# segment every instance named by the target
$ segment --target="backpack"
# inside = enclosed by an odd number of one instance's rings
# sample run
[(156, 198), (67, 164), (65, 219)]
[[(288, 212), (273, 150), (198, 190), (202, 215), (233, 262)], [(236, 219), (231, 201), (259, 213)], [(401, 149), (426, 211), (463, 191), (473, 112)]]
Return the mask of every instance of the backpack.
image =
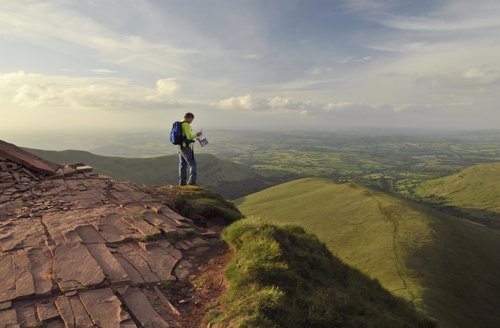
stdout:
[(183, 122), (177, 121), (173, 123), (172, 128), (170, 134), (170, 140), (172, 144), (177, 145), (182, 145), (183, 142), (187, 145), (188, 145), (195, 142), (195, 140), (189, 140), (183, 135), (182, 130), (182, 126)]
[(177, 145), (181, 145), (183, 141), (186, 142), (186, 138), (182, 133), (182, 122), (178, 121), (177, 121), (173, 123), (172, 128), (170, 134), (170, 140), (172, 144)]

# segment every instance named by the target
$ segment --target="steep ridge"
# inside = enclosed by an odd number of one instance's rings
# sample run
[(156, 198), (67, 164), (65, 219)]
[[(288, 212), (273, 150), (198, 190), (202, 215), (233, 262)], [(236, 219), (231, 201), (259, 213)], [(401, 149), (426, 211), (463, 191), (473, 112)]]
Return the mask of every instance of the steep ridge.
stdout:
[(224, 310), (212, 313), (213, 321), (223, 327), (296, 328), (309, 327), (378, 328), (382, 327), (431, 328), (437, 327), (435, 322), (416, 310), (413, 305), (392, 295), (378, 283), (336, 258), (316, 236), (306, 233), (303, 228), (296, 226), (280, 226), (256, 222), (250, 219), (242, 219), (225, 228), (221, 235), (235, 253), (228, 265), (225, 272), (229, 285), (226, 295), (219, 303)]
[[(73, 150), (55, 151), (23, 148), (29, 152), (56, 163), (73, 163), (82, 162), (92, 166), (98, 172), (111, 176), (116, 179), (130, 181), (140, 184), (155, 185), (178, 184), (178, 154), (146, 158), (131, 158), (96, 155), (86, 151)], [(200, 174), (199, 181), (205, 187), (230, 199), (234, 199), (266, 188), (279, 182), (265, 179), (250, 168), (240, 164), (218, 158), (210, 154), (202, 153), (196, 153), (196, 157)]]
[(500, 229), (500, 163), (477, 164), (456, 174), (436, 179), (425, 181), (415, 189), (415, 196), (419, 199), (450, 213), (462, 216), (494, 228)]
[[(43, 160), (11, 144), (0, 142), (0, 327), (124, 327), (186, 327), (186, 318), (191, 316), (191, 309), (204, 307), (195, 299), (196, 291), (190, 281), (195, 278), (201, 262), (219, 245), (217, 232), (193, 225), (191, 220), (176, 213), (161, 200), (130, 182), (117, 182), (113, 178), (93, 172), (92, 168), (81, 163), (63, 166)], [(182, 285), (187, 290), (171, 293), (171, 289), (181, 289)]]
[(424, 206), (377, 191), (353, 184), (338, 184), (322, 179), (302, 179), (273, 187), (243, 198), (237, 202), (243, 214), (256, 217), (265, 222), (298, 224), (318, 236), (336, 256), (373, 278), (378, 279), (386, 289), (413, 302), (416, 306), (437, 319), (443, 327), (500, 327), (500, 316), (497, 310), (500, 305), (500, 281), (497, 276), (500, 271), (500, 259), (496, 252), (500, 247), (500, 235), (492, 230), (456, 217), (450, 216)]

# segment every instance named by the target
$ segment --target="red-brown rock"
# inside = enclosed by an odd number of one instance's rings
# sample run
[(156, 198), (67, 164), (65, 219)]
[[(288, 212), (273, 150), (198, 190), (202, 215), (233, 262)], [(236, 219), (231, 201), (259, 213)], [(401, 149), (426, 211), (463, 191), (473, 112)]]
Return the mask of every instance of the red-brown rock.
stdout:
[(59, 168), (59, 164), (52, 163), (30, 153), (14, 145), (1, 140), (0, 141), (0, 156), (19, 164), (32, 170), (39, 173), (48, 174), (53, 174)]

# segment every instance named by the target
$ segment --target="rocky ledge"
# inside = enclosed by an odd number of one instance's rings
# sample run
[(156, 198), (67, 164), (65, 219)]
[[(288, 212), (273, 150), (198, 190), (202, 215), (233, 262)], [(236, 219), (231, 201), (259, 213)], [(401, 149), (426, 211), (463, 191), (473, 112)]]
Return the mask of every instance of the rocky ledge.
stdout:
[(0, 142), (0, 328), (29, 327), (80, 327), (123, 328), (140, 327), (155, 328), (179, 326), (177, 305), (163, 293), (160, 287), (168, 283), (188, 280), (193, 266), (193, 252), (201, 253), (215, 243), (213, 231), (192, 226), (192, 222), (174, 211), (146, 190), (130, 182), (117, 182), (113, 178), (95, 173), (92, 168), (83, 164), (59, 165), (45, 161), (11, 144)]

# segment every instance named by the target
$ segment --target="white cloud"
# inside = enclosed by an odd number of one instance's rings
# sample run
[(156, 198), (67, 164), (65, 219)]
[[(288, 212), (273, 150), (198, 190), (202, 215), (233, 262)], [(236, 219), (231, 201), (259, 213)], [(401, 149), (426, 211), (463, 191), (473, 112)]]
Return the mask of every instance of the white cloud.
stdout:
[(328, 112), (337, 110), (341, 110), (346, 109), (350, 107), (356, 105), (350, 102), (329, 102), (323, 106), (323, 109)]
[(458, 108), (463, 110), (464, 103), (453, 102), (445, 103), (436, 103), (426, 102), (426, 98), (414, 103), (402, 103), (398, 102), (386, 103), (374, 103), (352, 102), (346, 101), (314, 102), (307, 100), (295, 100), (291, 98), (283, 97), (275, 97), (265, 98), (248, 94), (244, 96), (227, 98), (220, 101), (211, 103), (212, 107), (227, 110), (257, 111), (271, 113), (290, 113), (301, 116), (306, 115), (310, 117), (324, 117), (325, 121), (321, 122), (323, 124), (328, 122), (330, 118), (352, 120), (356, 118), (366, 123), (374, 120), (379, 121), (383, 118), (389, 122), (394, 121), (397, 115), (422, 115), (424, 116)]
[(244, 96), (232, 97), (221, 100), (214, 104), (215, 107), (223, 109), (245, 109), (243, 110), (266, 109), (261, 107), (256, 109), (257, 104), (256, 99), (252, 96), (248, 94)]
[(95, 73), (106, 74), (118, 73), (117, 72), (119, 71), (113, 70), (102, 68), (95, 68), (93, 69), (89, 70)]
[(306, 72), (315, 75), (320, 75), (322, 74), (334, 72), (336, 70), (331, 66), (324, 67), (320, 66), (314, 66)]
[(364, 56), (362, 57), (348, 57), (337, 60), (337, 62), (341, 64), (356, 63), (360, 63), (369, 61), (373, 59), (373, 57), (371, 56)]
[(465, 0), (454, 1), (444, 1), (440, 3), (436, 9), (426, 15), (416, 16), (381, 15), (377, 21), (385, 26), (396, 29), (413, 31), (432, 32), (459, 32), (489, 29), (496, 29), (500, 28), (500, 21), (497, 16), (500, 10), (500, 2), (492, 0), (485, 0), (476, 2)]
[(466, 17), (461, 18), (454, 17), (444, 21), (443, 18), (436, 18), (432, 19), (420, 17), (395, 17), (379, 21), (385, 26), (397, 29), (415, 31), (440, 32), (466, 31), (469, 30), (491, 28), (496, 28), (500, 27), (500, 22), (497, 17), (474, 17), (470, 19)]
[(278, 96), (267, 98), (246, 94), (248, 95), (227, 98), (211, 104), (213, 107), (223, 109), (255, 111), (291, 111), (303, 114), (307, 113), (316, 106), (310, 100), (303, 101), (297, 100), (287, 97), (280, 97)]
[[(400, 14), (406, 8), (397, 0), (348, 0), (344, 6), (364, 18), (390, 28), (399, 30), (425, 32), (459, 32), (488, 29), (496, 29), (500, 28), (500, 20), (498, 20), (498, 14), (500, 10), (500, 3), (495, 0), (482, 0), (478, 2), (466, 0), (444, 0), (425, 7), (427, 11), (423, 12), (418, 15), (410, 14)], [(407, 11), (412, 11), (409, 6)]]
[(365, 47), (380, 51), (410, 53), (428, 52), (432, 52), (443, 48), (447, 46), (447, 44), (432, 44), (425, 42), (409, 42), (406, 40), (397, 41), (391, 40), (392, 41), (387, 41), (376, 43), (371, 44), (367, 44)]
[(267, 100), (268, 104), (271, 109), (282, 110), (290, 110), (297, 111), (303, 114), (309, 112), (309, 110), (313, 109), (317, 106), (309, 100), (295, 100), (291, 98), (285, 97), (275, 97)]
[(423, 6), (417, 14), (409, 8), (405, 13), (404, 6), (391, 5), (378, 7), (361, 6), (358, 12), (359, 16), (371, 23), (375, 22), (385, 29), (375, 29), (364, 42), (366, 47), (380, 51), (401, 52), (401, 56), (428, 52), (438, 59), (443, 53), (454, 54), (460, 54), (471, 50), (481, 52), (488, 49), (495, 48), (498, 44), (498, 36), (500, 32), (500, 2), (493, 0), (486, 0), (478, 2), (466, 0), (446, 0), (427, 6)]
[(37, 108), (41, 110), (58, 108), (80, 110), (105, 110), (134, 109), (180, 107), (194, 102), (190, 100), (172, 98), (180, 89), (180, 85), (175, 78), (170, 78), (158, 80), (155, 88), (130, 84), (127, 80), (116, 78), (107, 78), (71, 77), (65, 76), (36, 74), (21, 71), (13, 73), (0, 75), (0, 100), (5, 104), (9, 103), (20, 108), (26, 107)]
[(476, 68), (472, 68), (465, 70), (462, 74), (464, 78), (468, 80), (472, 80), (484, 84), (488, 84), (496, 82), (500, 80), (500, 72), (486, 66)]
[(36, 86), (24, 84), (17, 89), (13, 98), (13, 102), (22, 106), (33, 107), (42, 104), (50, 102), (53, 97), (50, 91), (46, 88), (42, 86), (34, 85)]
[(385, 11), (389, 10), (393, 8), (397, 2), (397, 0), (348, 0), (344, 2), (344, 7), (352, 11), (365, 13), (366, 12), (372, 12)]
[(242, 57), (245, 59), (257, 59), (261, 58), (261, 55), (259, 54), (252, 53), (250, 54), (246, 54)]
[(176, 78), (169, 78), (165, 79), (161, 79), (156, 82), (157, 91), (158, 95), (163, 96), (171, 97), (178, 93), (181, 89), (181, 85), (180, 84)]
[[(378, 126), (391, 125), (407, 126), (416, 120), (421, 124), (441, 124), (451, 115), (465, 115), (471, 104), (462, 102), (432, 102), (431, 96), (416, 102), (370, 103), (342, 100), (320, 102), (281, 96), (265, 97), (261, 95), (246, 95), (226, 98), (219, 101), (197, 101), (185, 99), (177, 99), (167, 96), (160, 96), (157, 86), (145, 87), (132, 84), (127, 80), (109, 77), (93, 78), (81, 78), (26, 73), (20, 72), (0, 75), (0, 100), (5, 106), (1, 108), (3, 117), (22, 125), (22, 115), (40, 119), (46, 116), (57, 117), (51, 124), (66, 124), (62, 117), (76, 120), (67, 124), (83, 127), (83, 123), (92, 125), (92, 118), (99, 120), (104, 117), (108, 120), (120, 119), (126, 121), (132, 127), (135, 119), (153, 124), (151, 117), (159, 117), (162, 109), (180, 109), (206, 113), (207, 117), (220, 117), (225, 112), (213, 110), (218, 109), (236, 111), (228, 117), (234, 120), (245, 115), (257, 115), (263, 119), (280, 113), (295, 114), (285, 116), (287, 121), (297, 123), (304, 119), (315, 119), (320, 125), (337, 124), (346, 124), (351, 126), (373, 124)], [(480, 67), (460, 72), (462, 79), (483, 79), (492, 74), (488, 68)], [(157, 84), (166, 88), (168, 95), (174, 90), (177, 82), (174, 78), (160, 79)], [(114, 124), (107, 121), (96, 123), (96, 127)], [(161, 109), (146, 114), (143, 109)], [(120, 114), (120, 110), (128, 110), (126, 115)], [(36, 126), (36, 120), (32, 119), (31, 125)], [(432, 118), (439, 117), (439, 123)], [(171, 111), (175, 115), (178, 111)]]
[(423, 74), (417, 78), (417, 82), (434, 88), (447, 89), (460, 88), (462, 92), (470, 93), (476, 91), (478, 87), (497, 87), (500, 83), (500, 72), (497, 70), (490, 67), (491, 66), (483, 65), (485, 66), (468, 68), (464, 70), (447, 70), (439, 72), (427, 74)]
[(275, 97), (271, 99), (268, 101), (270, 108), (286, 108), (290, 107), (293, 103), (291, 99), (289, 98), (279, 97)]

